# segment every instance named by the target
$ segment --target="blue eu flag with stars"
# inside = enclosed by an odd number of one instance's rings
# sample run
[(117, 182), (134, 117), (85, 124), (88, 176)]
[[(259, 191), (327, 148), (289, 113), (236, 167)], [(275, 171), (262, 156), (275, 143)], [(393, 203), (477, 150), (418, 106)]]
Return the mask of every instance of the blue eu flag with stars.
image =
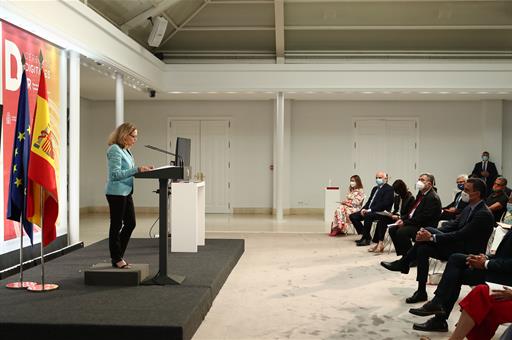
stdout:
[(18, 109), (16, 123), (16, 128), (14, 136), (12, 160), (7, 213), (7, 218), (14, 221), (22, 222), (23, 228), (33, 244), (33, 225), (26, 219), (26, 189), (28, 181), (28, 167), (30, 148), (30, 119), (28, 98), (27, 81), (25, 70), (23, 70), (18, 104)]

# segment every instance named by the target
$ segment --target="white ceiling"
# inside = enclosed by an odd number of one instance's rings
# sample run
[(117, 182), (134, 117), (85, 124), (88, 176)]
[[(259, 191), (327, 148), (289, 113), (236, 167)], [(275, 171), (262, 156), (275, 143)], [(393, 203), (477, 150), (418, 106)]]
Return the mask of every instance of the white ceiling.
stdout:
[[(144, 47), (167, 63), (306, 63), (345, 62), (362, 58), (373, 60), (401, 60), (405, 59), (512, 60), (512, 0), (260, 0), (81, 0)], [(344, 91), (333, 89), (320, 92), (285, 92), (286, 98), (300, 100), (450, 100), (512, 99), (512, 94), (505, 90), (474, 89), (470, 91), (461, 89), (416, 90), (394, 89), (368, 89)], [(147, 86), (136, 79), (125, 78), (125, 99), (131, 100), (269, 100), (274, 98), (273, 92), (207, 93), (157, 93), (156, 98), (149, 98)], [(107, 65), (96, 65), (94, 61), (83, 58), (80, 95), (91, 100), (111, 100), (115, 98), (114, 70)], [(148, 46), (147, 39), (152, 28), (149, 17), (163, 16), (169, 22), (161, 47), (153, 48)]]

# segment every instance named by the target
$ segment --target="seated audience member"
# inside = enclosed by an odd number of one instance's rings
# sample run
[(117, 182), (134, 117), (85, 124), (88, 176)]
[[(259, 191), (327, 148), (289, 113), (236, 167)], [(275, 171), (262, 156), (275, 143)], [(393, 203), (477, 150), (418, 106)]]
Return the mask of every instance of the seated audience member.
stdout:
[(512, 196), (510, 196), (508, 202), (506, 206), (506, 210), (507, 210), (502, 220), (503, 223), (507, 224), (512, 225)]
[(417, 261), (417, 278), (418, 286), (416, 292), (410, 297), (406, 299), (406, 303), (415, 303), (428, 300), (426, 288), (429, 268), (429, 259), (434, 258), (445, 261), (454, 253), (475, 254), (484, 253), (490, 236), (494, 228), (495, 222), (492, 214), (485, 204), (482, 198), (486, 196), (486, 184), (480, 179), (471, 178), (466, 183), (462, 196), (469, 204), (455, 220), (448, 222), (439, 229), (433, 228), (420, 229), (416, 237), (416, 242), (406, 255), (400, 259), (392, 262), (381, 262), (382, 266), (391, 271), (399, 271), (403, 273), (409, 273), (410, 262)]
[(459, 303), (461, 310), (461, 315), (458, 321), (455, 329), (449, 340), (462, 340), (466, 338), (470, 340), (491, 340), (500, 324), (512, 322), (512, 289), (506, 288), (491, 291), (487, 285), (478, 285), (463, 299)]
[(413, 308), (409, 310), (410, 313), (420, 316), (425, 316), (436, 315), (424, 323), (415, 323), (412, 329), (423, 331), (435, 331), (444, 332), (448, 331), (447, 320), (459, 296), (462, 284), (473, 285), (482, 284), (488, 282), (511, 286), (512, 284), (512, 231), (509, 231), (504, 237), (497, 249), (495, 255), (469, 255), (457, 253), (450, 256), (448, 262), (441, 279), (435, 292), (435, 297), (420, 308)]
[(415, 200), (413, 195), (408, 189), (406, 185), (402, 180), (398, 179), (392, 185), (394, 192), (394, 200), (393, 211), (391, 212), (391, 216), (381, 216), (377, 224), (372, 241), (376, 243), (367, 250), (370, 252), (383, 252), (384, 248), (384, 244), (383, 242), (387, 229), (387, 225), (395, 222), (399, 219), (405, 216), (405, 215), (410, 209)]
[(349, 219), (349, 215), (361, 209), (365, 196), (362, 183), (360, 177), (357, 175), (353, 175), (350, 180), (349, 190), (345, 198), (334, 212), (334, 217), (333, 221), (331, 225), (331, 231), (330, 236), (336, 236), (342, 233), (346, 233), (347, 223), (350, 223)]
[(393, 204), (393, 189), (387, 182), (388, 177), (385, 172), (381, 171), (376, 173), (376, 186), (372, 188), (371, 194), (368, 200), (360, 211), (352, 214), (349, 217), (358, 234), (362, 234), (361, 239), (355, 242), (359, 246), (363, 246), (370, 245), (371, 241), (370, 231), (373, 221), (380, 219), (380, 215), (376, 214), (376, 212), (381, 212), (385, 210), (389, 211)]
[(482, 161), (475, 164), (470, 176), (474, 178), (480, 178), (486, 183), (488, 192), (486, 193), (489, 194), (491, 193), (493, 183), (498, 176), (497, 168), (493, 162), (489, 161), (489, 157), (490, 155), (488, 151), (484, 151), (481, 156)]
[(455, 219), (458, 214), (463, 210), (467, 203), (461, 200), (461, 194), (464, 188), (464, 185), (469, 177), (465, 174), (463, 174), (458, 176), (456, 180), (457, 188), (460, 191), (456, 193), (453, 202), (446, 206), (442, 208), (442, 212), (440, 218), (441, 221), (447, 220), (451, 220)]
[(507, 184), (507, 180), (503, 177), (498, 177), (495, 181), (492, 188), (492, 192), (487, 198), (486, 203), (489, 208), (493, 214), (496, 222), (500, 221), (503, 214), (506, 210), (507, 203), (509, 199), (504, 190)]
[(396, 226), (389, 227), (389, 234), (394, 244), (397, 255), (405, 255), (412, 246), (411, 240), (415, 239), (416, 235), (420, 228), (427, 227), (436, 226), (441, 212), (441, 203), (439, 198), (433, 187), (435, 180), (434, 175), (425, 173), (420, 175), (416, 187), (418, 193), (414, 202), (410, 209), (404, 217), (395, 222)]

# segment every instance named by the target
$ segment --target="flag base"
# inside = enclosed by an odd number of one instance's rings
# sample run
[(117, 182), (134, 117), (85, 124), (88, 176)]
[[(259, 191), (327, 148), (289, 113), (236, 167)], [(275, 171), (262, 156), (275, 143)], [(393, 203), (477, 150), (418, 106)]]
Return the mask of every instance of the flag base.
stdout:
[(7, 283), (5, 287), (9, 289), (26, 289), (37, 284), (36, 282), (24, 281), (21, 282), (19, 281), (15, 282)]
[(59, 285), (57, 284), (44, 284), (44, 286), (41, 284), (36, 284), (32, 286), (27, 288), (28, 291), (36, 292), (40, 292), (51, 291), (55, 290), (59, 288)]

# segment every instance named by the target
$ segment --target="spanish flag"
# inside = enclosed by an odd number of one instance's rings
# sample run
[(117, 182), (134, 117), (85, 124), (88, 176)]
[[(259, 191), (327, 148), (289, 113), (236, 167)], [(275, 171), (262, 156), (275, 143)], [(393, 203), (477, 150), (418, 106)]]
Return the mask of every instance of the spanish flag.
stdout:
[(56, 222), (58, 215), (58, 196), (56, 176), (56, 157), (58, 153), (58, 141), (55, 135), (55, 131), (58, 127), (51, 124), (46, 85), (43, 68), (41, 66), (41, 72), (34, 117), (32, 127), (32, 137), (28, 169), (27, 212), (27, 219), (42, 228), (42, 237), (43, 247), (52, 242), (56, 237)]

